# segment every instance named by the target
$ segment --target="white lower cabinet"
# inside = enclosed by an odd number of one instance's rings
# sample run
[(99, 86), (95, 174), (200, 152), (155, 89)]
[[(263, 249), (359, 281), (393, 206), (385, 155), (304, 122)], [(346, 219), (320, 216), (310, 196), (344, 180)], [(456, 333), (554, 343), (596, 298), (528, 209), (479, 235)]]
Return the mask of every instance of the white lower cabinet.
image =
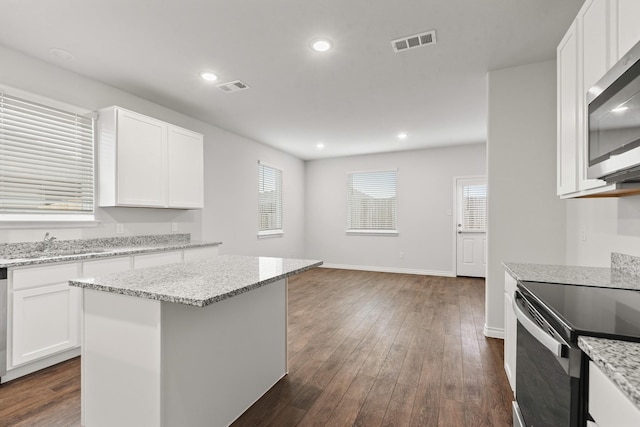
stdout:
[(78, 336), (79, 320), (79, 289), (71, 287), (64, 283), (62, 284), (54, 285), (25, 290), (15, 291), (13, 295), (13, 335), (12, 362), (13, 366), (19, 365), (75, 347), (79, 344)]
[(505, 272), (505, 277), (504, 310), (505, 315), (504, 350), (504, 368), (511, 388), (515, 393), (516, 381), (516, 364), (517, 342), (517, 319), (512, 306), (513, 294), (517, 286), (517, 281), (510, 274)]
[(184, 251), (184, 261), (206, 260), (216, 256), (219, 254), (217, 245), (213, 247), (206, 247), (200, 248), (188, 249)]
[(181, 263), (183, 259), (183, 251), (174, 251), (170, 252), (166, 252), (150, 254), (138, 255), (133, 256), (133, 268), (136, 269), (159, 266), (162, 265), (176, 263)]
[(89, 277), (130, 270), (134, 268), (142, 268), (182, 262), (188, 260), (207, 259), (218, 255), (217, 246), (126, 256), (113, 257), (70, 263), (53, 263), (45, 265), (9, 268), (8, 276), (7, 374), (2, 377), (3, 383), (79, 355), (80, 351), (82, 296), (81, 288), (69, 286), (68, 281), (80, 277)]
[(83, 267), (82, 276), (87, 277), (91, 277), (103, 275), (111, 273), (121, 272), (130, 270), (132, 268), (131, 263), (132, 261), (130, 255), (125, 257), (119, 257), (102, 259), (83, 262)]
[(79, 346), (80, 296), (80, 289), (68, 287), (68, 279), (79, 275), (80, 263), (71, 264), (61, 264), (12, 270), (9, 279), (10, 314), (9, 323), (9, 368), (11, 368)]
[(589, 399), (588, 404), (589, 412), (598, 427), (635, 427), (640, 426), (640, 411), (606, 375), (602, 371), (596, 364), (591, 361), (589, 363)]

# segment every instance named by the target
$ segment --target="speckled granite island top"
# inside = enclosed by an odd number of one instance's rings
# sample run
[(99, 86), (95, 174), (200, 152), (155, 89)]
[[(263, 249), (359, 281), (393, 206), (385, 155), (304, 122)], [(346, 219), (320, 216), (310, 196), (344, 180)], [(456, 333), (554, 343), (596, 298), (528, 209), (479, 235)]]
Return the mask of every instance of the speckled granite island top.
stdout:
[(213, 259), (160, 266), (106, 275), (95, 278), (83, 278), (70, 281), (69, 285), (90, 289), (133, 296), (143, 298), (203, 307), (268, 284), (321, 265), (323, 261), (298, 259), (221, 255)]
[(578, 343), (580, 347), (594, 363), (600, 367), (603, 371), (630, 400), (640, 409), (640, 343), (614, 340), (592, 337), (579, 337)]

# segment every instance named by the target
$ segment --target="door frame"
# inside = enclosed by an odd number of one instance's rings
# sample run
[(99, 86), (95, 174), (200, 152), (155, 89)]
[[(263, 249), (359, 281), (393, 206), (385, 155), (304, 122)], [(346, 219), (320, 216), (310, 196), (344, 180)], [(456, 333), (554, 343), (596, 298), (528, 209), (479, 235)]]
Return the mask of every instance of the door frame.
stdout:
[[(460, 176), (453, 176), (453, 191), (452, 189), (453, 200), (452, 204), (453, 208), (451, 216), (452, 217), (451, 224), (451, 230), (453, 242), (452, 243), (452, 269), (453, 277), (457, 277), (457, 245), (458, 201), (457, 186), (458, 180), (465, 179), (484, 179), (487, 184), (487, 192), (488, 190), (488, 179), (487, 175), (462, 175)], [(488, 227), (486, 233), (488, 238), (489, 229), (488, 231)]]

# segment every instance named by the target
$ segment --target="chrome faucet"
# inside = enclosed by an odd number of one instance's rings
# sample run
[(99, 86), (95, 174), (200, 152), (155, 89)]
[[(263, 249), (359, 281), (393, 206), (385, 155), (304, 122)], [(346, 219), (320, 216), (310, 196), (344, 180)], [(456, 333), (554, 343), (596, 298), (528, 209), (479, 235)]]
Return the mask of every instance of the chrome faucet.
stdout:
[(57, 237), (52, 235), (51, 236), (49, 232), (46, 232), (42, 244), (42, 251), (44, 252), (48, 250), (53, 243), (57, 238)]

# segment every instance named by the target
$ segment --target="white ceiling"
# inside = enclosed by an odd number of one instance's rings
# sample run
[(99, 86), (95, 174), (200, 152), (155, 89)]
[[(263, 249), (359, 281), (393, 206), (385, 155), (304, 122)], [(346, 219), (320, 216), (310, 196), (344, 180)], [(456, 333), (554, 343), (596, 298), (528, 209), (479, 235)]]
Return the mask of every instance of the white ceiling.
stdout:
[[(487, 105), (487, 71), (554, 58), (555, 47), (585, 0), (325, 0), (316, 2), (295, 0), (0, 0), (0, 44), (90, 77), (175, 110), (306, 159), (310, 159), (470, 143), (486, 141)], [(433, 29), (437, 30), (437, 44), (394, 54), (389, 41)], [(220, 75), (219, 83), (240, 79), (252, 88), (245, 91), (227, 94), (198, 76), (205, 69)], [(309, 48), (310, 39), (320, 35), (332, 38), (335, 48), (327, 53), (316, 53)], [(49, 53), (51, 48), (63, 48), (75, 55), (72, 61), (64, 61)], [(395, 137), (402, 130), (410, 135), (402, 142)], [(326, 147), (320, 151), (315, 146), (322, 141)]]

